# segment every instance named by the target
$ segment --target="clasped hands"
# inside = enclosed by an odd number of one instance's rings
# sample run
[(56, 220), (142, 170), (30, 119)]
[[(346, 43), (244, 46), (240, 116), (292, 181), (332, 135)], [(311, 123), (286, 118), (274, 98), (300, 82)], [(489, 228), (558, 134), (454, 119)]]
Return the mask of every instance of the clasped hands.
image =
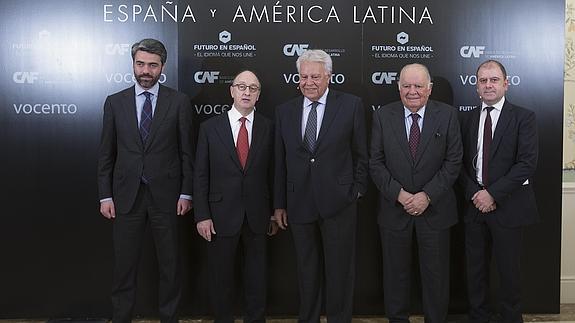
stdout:
[(474, 205), (480, 212), (485, 213), (491, 212), (495, 210), (496, 208), (496, 203), (494, 199), (486, 189), (483, 189), (478, 191), (473, 195), (471, 199)]
[(419, 216), (424, 213), (428, 206), (429, 206), (430, 200), (427, 194), (423, 191), (413, 194), (406, 191), (402, 188), (398, 196), (397, 201), (401, 203), (407, 213), (413, 216)]

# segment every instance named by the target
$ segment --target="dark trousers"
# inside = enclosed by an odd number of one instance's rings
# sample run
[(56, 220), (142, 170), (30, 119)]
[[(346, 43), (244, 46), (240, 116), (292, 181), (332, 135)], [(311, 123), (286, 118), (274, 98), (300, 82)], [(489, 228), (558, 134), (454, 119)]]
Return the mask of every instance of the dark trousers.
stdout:
[(386, 314), (390, 322), (409, 322), (411, 278), (412, 242), (414, 233), (417, 240), (422, 288), (423, 309), (426, 323), (445, 323), (447, 318), (449, 301), (449, 250), (450, 228), (437, 230), (430, 227), (424, 217), (414, 217), (406, 229), (398, 231), (390, 230), (380, 226), (380, 232), (382, 244), (384, 277), (384, 301)]
[(299, 317), (298, 321), (315, 323), (319, 322), (323, 296), (324, 280), (325, 278), (325, 304), (327, 319), (329, 323), (350, 323), (352, 318), (355, 270), (355, 252), (357, 209), (357, 204), (353, 203), (332, 217), (305, 224), (290, 223), (291, 230), (295, 245), (297, 262), (299, 294), (300, 300)]
[(210, 298), (214, 313), (216, 323), (231, 323), (235, 321), (233, 315), (235, 300), (234, 294), (236, 260), (240, 243), (242, 248), (244, 300), (245, 310), (244, 322), (265, 322), (267, 267), (266, 255), (267, 241), (267, 235), (253, 233), (245, 219), (241, 229), (236, 235), (224, 237), (213, 234), (212, 242), (207, 242), (208, 259), (210, 271)]
[(155, 207), (154, 202), (147, 186), (142, 184), (139, 189), (135, 203), (131, 211), (125, 214), (116, 214), (113, 224), (114, 251), (115, 255), (114, 280), (112, 295), (113, 311), (113, 323), (130, 322), (135, 302), (137, 272), (141, 250), (142, 241), (146, 228), (147, 223), (149, 222), (156, 248), (159, 270), (159, 313), (161, 322), (177, 322), (177, 309), (181, 293), (181, 287), (178, 270), (177, 217), (175, 213), (162, 212)]
[(465, 223), (465, 238), (468, 294), (470, 306), (469, 315), (470, 322), (488, 322), (492, 315), (489, 304), (490, 268), (491, 255), (494, 255), (500, 280), (499, 292), (501, 304), (501, 316), (502, 322), (523, 322), (521, 313), (520, 298), (520, 258), (522, 239), (522, 228), (507, 228), (500, 225), (494, 215), (480, 216), (477, 221)]

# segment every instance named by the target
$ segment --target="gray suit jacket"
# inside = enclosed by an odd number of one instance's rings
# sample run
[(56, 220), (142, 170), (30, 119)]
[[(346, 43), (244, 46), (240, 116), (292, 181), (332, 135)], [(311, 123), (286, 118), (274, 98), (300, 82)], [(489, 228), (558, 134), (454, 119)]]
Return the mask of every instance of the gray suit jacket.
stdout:
[(412, 219), (397, 200), (401, 188), (410, 193), (426, 192), (431, 200), (430, 205), (422, 215), (432, 228), (443, 229), (451, 226), (457, 222), (457, 209), (453, 185), (459, 174), (463, 153), (457, 113), (453, 107), (430, 99), (426, 106), (420, 141), (415, 160), (411, 157), (405, 125), (404, 107), (401, 101), (389, 104), (377, 110), (374, 114), (372, 132), (370, 171), (374, 183), (380, 191), (380, 206), (378, 214), (378, 223), (389, 229), (396, 230), (404, 229)]
[(137, 120), (135, 104), (135, 92), (133, 86), (107, 97), (104, 106), (104, 114), (98, 165), (98, 186), (100, 199), (112, 197), (116, 208), (122, 214), (130, 211), (134, 203), (141, 181), (142, 172), (145, 170), (149, 188), (158, 208), (165, 211), (175, 211), (180, 193), (192, 195), (193, 157), (194, 152), (192, 126), (192, 110), (189, 98), (184, 94), (167, 87), (160, 85), (156, 106), (149, 136), (145, 145), (141, 140)]

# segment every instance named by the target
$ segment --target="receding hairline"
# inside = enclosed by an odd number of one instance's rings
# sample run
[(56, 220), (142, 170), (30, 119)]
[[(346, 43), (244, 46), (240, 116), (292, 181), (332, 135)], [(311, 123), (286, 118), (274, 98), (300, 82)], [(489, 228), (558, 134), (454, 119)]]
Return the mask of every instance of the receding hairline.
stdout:
[(428, 69), (425, 65), (418, 63), (411, 63), (413, 64), (408, 64), (403, 67), (400, 72), (400, 83), (405, 71), (410, 70), (416, 70), (423, 71), (428, 81), (428, 84), (431, 83), (431, 76)]
[(256, 73), (251, 70), (243, 70), (239, 72), (235, 75), (235, 76), (232, 82), (232, 84), (236, 84), (235, 83), (240, 76), (245, 73), (249, 73), (254, 76), (257, 82), (258, 86), (261, 86), (261, 83)]

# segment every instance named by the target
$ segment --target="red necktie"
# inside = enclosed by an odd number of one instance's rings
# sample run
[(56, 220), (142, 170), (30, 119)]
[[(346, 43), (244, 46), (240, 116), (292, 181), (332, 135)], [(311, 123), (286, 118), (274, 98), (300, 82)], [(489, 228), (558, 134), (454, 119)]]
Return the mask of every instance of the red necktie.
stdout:
[(484, 125), (483, 137), (482, 156), (482, 183), (484, 187), (487, 187), (488, 181), (488, 167), (490, 151), (490, 147), (492, 140), (492, 122), (490, 112), (495, 108), (491, 107), (486, 107), (485, 109), (487, 112)]
[(238, 135), (236, 149), (238, 157), (240, 161), (241, 166), (245, 169), (249, 149), (248, 134), (247, 129), (245, 125), (247, 119), (244, 117), (240, 117), (241, 124)]
[(409, 140), (409, 145), (413, 161), (415, 161), (416, 153), (417, 153), (417, 149), (420, 139), (420, 131), (418, 123), (419, 115), (415, 113), (411, 113), (412, 120), (412, 124), (410, 129)]

